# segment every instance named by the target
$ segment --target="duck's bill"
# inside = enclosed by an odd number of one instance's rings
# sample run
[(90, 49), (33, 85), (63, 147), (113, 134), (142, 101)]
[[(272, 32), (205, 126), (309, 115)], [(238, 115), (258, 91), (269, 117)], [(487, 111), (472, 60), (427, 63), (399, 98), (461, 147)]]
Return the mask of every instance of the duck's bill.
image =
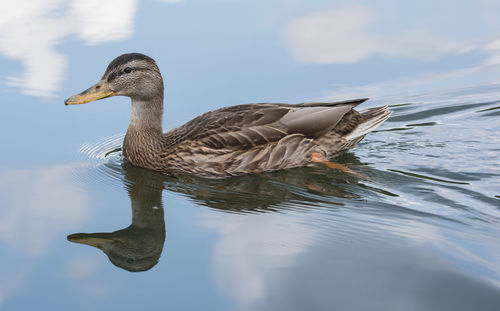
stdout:
[(108, 83), (104, 80), (98, 81), (98, 83), (86, 90), (65, 100), (65, 105), (85, 104), (86, 103), (100, 99), (107, 98), (116, 94), (110, 89)]

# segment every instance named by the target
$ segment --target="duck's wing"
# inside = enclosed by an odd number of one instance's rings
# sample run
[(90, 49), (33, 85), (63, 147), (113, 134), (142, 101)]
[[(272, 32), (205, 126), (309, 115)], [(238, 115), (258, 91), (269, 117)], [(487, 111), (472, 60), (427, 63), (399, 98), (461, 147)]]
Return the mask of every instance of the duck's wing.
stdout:
[(353, 110), (353, 108), (368, 99), (358, 99), (349, 101), (318, 103), (306, 103), (295, 105), (276, 103), (265, 103), (251, 104), (228, 107), (205, 113), (166, 135), (177, 140), (201, 142), (208, 147), (217, 149), (226, 148), (237, 150), (247, 149), (256, 146), (276, 142), (288, 135), (295, 134), (301, 134), (309, 138), (316, 138), (331, 130), (341, 121), (344, 116)]

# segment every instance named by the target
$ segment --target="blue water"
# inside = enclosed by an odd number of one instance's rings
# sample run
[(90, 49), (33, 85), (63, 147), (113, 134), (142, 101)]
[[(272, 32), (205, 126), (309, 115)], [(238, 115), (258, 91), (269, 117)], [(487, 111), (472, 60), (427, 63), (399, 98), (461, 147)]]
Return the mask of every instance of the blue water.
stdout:
[[(10, 2), (8, 15), (0, 12), (0, 59), (2, 66), (0, 129), (1, 160), (0, 165), (0, 310), (102, 310), (164, 309), (190, 310), (500, 310), (500, 88), (497, 68), (482, 58), (492, 56), (476, 50), (415, 60), (406, 54), (394, 55), (380, 48), (373, 55), (349, 64), (330, 57), (325, 63), (296, 54), (284, 34), (291, 20), (319, 12), (335, 13), (327, 2), (265, 3), (257, 10), (252, 3), (184, 1), (173, 3), (123, 1), (120, 6), (102, 7), (104, 18), (78, 3), (65, 6), (50, 0), (39, 2), (32, 11)], [(353, 149), (333, 159), (369, 177), (367, 181), (321, 166), (315, 166), (221, 180), (208, 180), (185, 174), (174, 177), (131, 166), (123, 159), (120, 149), (129, 120), (129, 99), (116, 97), (78, 106), (65, 107), (62, 100), (96, 83), (113, 57), (134, 50), (155, 57), (166, 81), (166, 109), (164, 127), (170, 129), (204, 112), (222, 106), (265, 101), (297, 102), (372, 96), (359, 110), (387, 104), (394, 114)], [(465, 36), (481, 31), (470, 26), (470, 31), (456, 31)], [(406, 6), (403, 12), (424, 13)], [(381, 27), (376, 34), (387, 35)], [(435, 69), (435, 75), (422, 75)]]

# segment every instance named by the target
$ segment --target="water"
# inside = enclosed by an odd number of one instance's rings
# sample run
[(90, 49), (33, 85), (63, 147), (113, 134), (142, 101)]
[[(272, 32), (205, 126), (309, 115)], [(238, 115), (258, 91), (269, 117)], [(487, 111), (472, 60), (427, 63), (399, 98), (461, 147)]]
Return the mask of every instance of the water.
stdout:
[[(216, 309), (287, 310), (309, 308), (369, 309), (374, 310), (422, 309), (493, 310), (499, 307), (500, 262), (499, 235), (500, 206), (498, 150), (500, 95), (498, 85), (411, 98), (390, 107), (395, 113), (377, 132), (370, 135), (354, 149), (337, 156), (336, 161), (348, 164), (371, 179), (366, 181), (323, 167), (306, 167), (273, 173), (218, 180), (207, 180), (188, 175), (172, 177), (131, 166), (122, 159), (120, 150), (122, 134), (81, 145), (79, 162), (29, 170), (11, 169), (2, 174), (0, 188), (7, 201), (3, 208), (2, 235), (5, 310), (30, 308), (35, 300), (44, 307), (84, 309), (98, 307), (130, 309), (140, 306), (168, 306), (196, 310), (208, 305)], [(100, 246), (109, 259), (99, 249), (67, 242), (66, 235), (70, 241)], [(389, 103), (379, 99), (374, 104)]]
[[(0, 14), (0, 23), (14, 23), (0, 29), (0, 51), (6, 73), (0, 88), (2, 111), (0, 118), (0, 198), (0, 310), (30, 310), (35, 308), (58, 310), (120, 309), (231, 310), (500, 310), (500, 87), (494, 66), (478, 65), (474, 50), (441, 60), (402, 60), (395, 56), (363, 60), (362, 64), (306, 64), (295, 61), (276, 38), (281, 20), (323, 8), (323, 4), (296, 4), (277, 14), (283, 4), (266, 4), (267, 13), (257, 12), (250, 3), (243, 4), (182, 2), (137, 4), (133, 0), (113, 9), (108, 16), (120, 16), (121, 20), (90, 14), (83, 4), (59, 7), (57, 1), (41, 1), (38, 12), (9, 8), (16, 20)], [(353, 149), (333, 159), (369, 177), (367, 181), (320, 166), (219, 180), (208, 180), (189, 175), (170, 176), (134, 167), (123, 160), (120, 149), (130, 112), (125, 98), (112, 98), (75, 107), (64, 107), (62, 100), (99, 80), (109, 60), (132, 49), (155, 56), (167, 81), (165, 126), (170, 129), (208, 110), (227, 105), (270, 100), (292, 102), (321, 98), (375, 97), (360, 106), (359, 110), (388, 104), (394, 115)], [(421, 79), (420, 67), (450, 69), (448, 73)], [(45, 42), (38, 51), (24, 42)], [(402, 72), (416, 79), (398, 79)], [(28, 69), (21, 68), (13, 59), (20, 59)], [(33, 36), (42, 41), (16, 40)], [(82, 20), (98, 28), (79, 26)], [(9, 28), (25, 34), (13, 36)], [(29, 16), (32, 24), (21, 23)], [(63, 21), (67, 27), (55, 27)]]

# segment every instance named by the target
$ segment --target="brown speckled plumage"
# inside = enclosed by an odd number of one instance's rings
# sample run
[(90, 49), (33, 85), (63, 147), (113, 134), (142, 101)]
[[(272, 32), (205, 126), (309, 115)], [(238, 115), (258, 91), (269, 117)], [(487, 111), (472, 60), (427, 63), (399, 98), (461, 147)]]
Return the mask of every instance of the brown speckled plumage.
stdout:
[[(357, 112), (353, 108), (367, 99), (359, 99), (341, 102), (321, 103), (309, 103), (294, 105), (278, 103), (266, 103), (250, 104), (227, 107), (206, 113), (167, 133), (162, 133), (163, 95), (163, 80), (154, 60), (142, 54), (133, 53), (120, 56), (110, 64), (100, 83), (105, 80), (114, 95), (124, 95), (132, 98), (132, 118), (123, 143), (123, 155), (134, 165), (154, 170), (168, 172), (175, 170), (180, 170), (211, 178), (234, 176), (304, 166), (311, 163), (311, 156), (313, 152), (321, 154), (328, 158), (345, 149), (350, 148), (360, 141), (366, 134), (388, 118), (391, 112), (385, 107), (375, 108), (362, 113)], [(133, 70), (127, 74), (125, 68)]]

